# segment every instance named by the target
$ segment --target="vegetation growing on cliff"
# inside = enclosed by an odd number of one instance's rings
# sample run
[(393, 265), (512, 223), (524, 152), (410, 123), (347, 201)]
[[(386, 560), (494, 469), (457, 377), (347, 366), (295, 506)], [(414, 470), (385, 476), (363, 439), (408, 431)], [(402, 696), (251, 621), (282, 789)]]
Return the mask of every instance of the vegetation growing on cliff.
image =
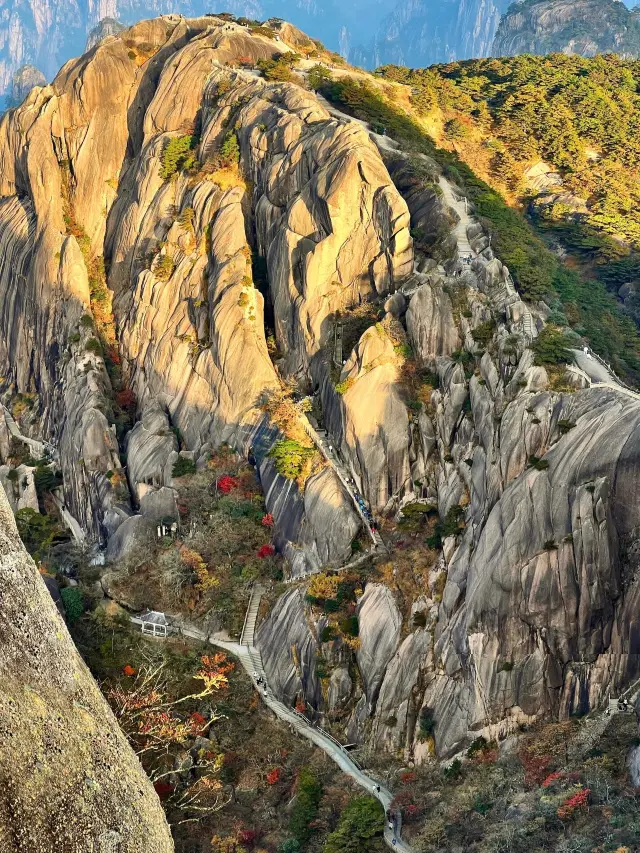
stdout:
[[(409, 110), (387, 98), (380, 89), (365, 81), (346, 77), (320, 84), (322, 93), (352, 114), (371, 123), (373, 129), (387, 134), (401, 143), (404, 150), (426, 155), (437, 162), (449, 179), (463, 188), (484, 228), (491, 235), (493, 248), (498, 256), (508, 267), (520, 292), (530, 300), (543, 299), (556, 313), (557, 319), (573, 328), (587, 339), (595, 350), (612, 363), (619, 373), (640, 381), (640, 337), (633, 321), (607, 289), (606, 282), (595, 276), (592, 270), (564, 264), (546, 244), (541, 235), (519, 211), (510, 206), (499, 190), (480, 178), (465, 161), (467, 149), (456, 142), (456, 150), (450, 151), (438, 147), (425, 128), (421, 115), (433, 109), (443, 110), (438, 101), (440, 78), (436, 70), (413, 71), (393, 66), (380, 70), (387, 78), (414, 86)], [(606, 281), (619, 280), (627, 266), (618, 259), (615, 277), (612, 271)], [(491, 174), (486, 177), (494, 183)]]

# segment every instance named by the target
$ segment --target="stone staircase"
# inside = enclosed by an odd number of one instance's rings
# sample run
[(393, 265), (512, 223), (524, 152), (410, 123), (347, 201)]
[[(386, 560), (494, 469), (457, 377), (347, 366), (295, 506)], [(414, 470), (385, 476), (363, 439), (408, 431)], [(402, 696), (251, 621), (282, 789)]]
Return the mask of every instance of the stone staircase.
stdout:
[(331, 449), (326, 431), (322, 429), (317, 430), (312, 426), (307, 417), (303, 415), (301, 421), (303, 428), (338, 477), (347, 493), (350, 497), (355, 508), (376, 549), (386, 550), (383, 540), (378, 531), (373, 528), (354, 491), (353, 485), (349, 483), (350, 477), (348, 471), (337, 455), (335, 449)]
[(473, 219), (469, 216), (466, 203), (455, 194), (451, 185), (445, 177), (441, 175), (439, 178), (439, 185), (442, 191), (443, 197), (448, 207), (454, 210), (458, 217), (458, 222), (453, 230), (458, 246), (458, 257), (467, 256), (475, 257), (476, 254), (471, 245), (467, 233), (469, 226), (473, 224)]
[(240, 639), (240, 644), (244, 646), (253, 647), (254, 643), (254, 634), (259, 611), (260, 602), (265, 590), (260, 584), (254, 584), (252, 588), (251, 594)]

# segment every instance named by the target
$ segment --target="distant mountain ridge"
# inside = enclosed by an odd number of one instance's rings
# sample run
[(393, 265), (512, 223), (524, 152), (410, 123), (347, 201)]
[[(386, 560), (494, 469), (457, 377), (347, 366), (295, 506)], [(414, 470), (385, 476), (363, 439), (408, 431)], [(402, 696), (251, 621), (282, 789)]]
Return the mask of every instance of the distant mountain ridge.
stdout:
[[(491, 55), (527, 52), (539, 53), (554, 50), (592, 55), (598, 52), (615, 51), (627, 56), (639, 55), (638, 16), (615, 0), (546, 0), (509, 6), (509, 0), (384, 0), (230, 0), (213, 6), (200, 0), (18, 0), (0, 10), (0, 102), (11, 94), (15, 72), (26, 65), (33, 66), (50, 82), (60, 66), (124, 24), (128, 26), (147, 16), (172, 14), (203, 15), (221, 11), (261, 21), (274, 17), (287, 19), (355, 64), (371, 69), (385, 63), (417, 67)], [(18, 86), (23, 91), (23, 79)]]
[(527, 0), (511, 5), (500, 22), (491, 53), (496, 56), (557, 53), (575, 54), (589, 57), (601, 53), (615, 53), (624, 58), (636, 58), (640, 56), (640, 20), (638, 7), (632, 12), (619, 0)]

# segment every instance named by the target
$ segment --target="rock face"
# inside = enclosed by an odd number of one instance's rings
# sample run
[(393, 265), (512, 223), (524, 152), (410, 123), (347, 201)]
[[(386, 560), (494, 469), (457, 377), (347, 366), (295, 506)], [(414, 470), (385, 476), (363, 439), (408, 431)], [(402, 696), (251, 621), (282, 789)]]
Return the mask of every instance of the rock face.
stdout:
[[(350, 740), (376, 742), (420, 762), (431, 748), (416, 738), (422, 708), (434, 717), (437, 753), (450, 756), (480, 734), (497, 738), (540, 716), (561, 716), (595, 707), (637, 672), (640, 510), (636, 494), (640, 462), (640, 400), (623, 388), (592, 387), (576, 369), (555, 386), (531, 347), (547, 315), (522, 301), (478, 222), (461, 223), (444, 201), (462, 195), (428, 162), (418, 180), (400, 150), (390, 156), (389, 171), (363, 125), (329, 113), (315, 95), (295, 83), (267, 82), (253, 69), (257, 62), (294, 47), (305, 36), (282, 24), (278, 41), (210, 16), (190, 20), (168, 15), (106, 38), (0, 121), (0, 365), (4, 392), (31, 396), (41, 436), (58, 446), (66, 503), (93, 541), (101, 540), (114, 560), (155, 535), (157, 522), (177, 518), (172, 466), (180, 454), (202, 467), (209, 452), (225, 441), (255, 459), (274, 524), (274, 539), (294, 578), (349, 562), (360, 522), (344, 484), (363, 495), (375, 513), (401, 522), (438, 513), (440, 528), (415, 601), (407, 602), (390, 563), (375, 582), (357, 593), (359, 632), (324, 642), (335, 626), (307, 606), (302, 587), (286, 590), (256, 634), (272, 689), (290, 703), (302, 698), (320, 715), (333, 714)], [(296, 381), (326, 435), (322, 458), (340, 462), (318, 467), (302, 488), (278, 474), (267, 451), (280, 436), (263, 403), (285, 378)], [(124, 443), (117, 442), (113, 378), (118, 375), (138, 420)], [(10, 420), (0, 418), (0, 453), (10, 453)], [(473, 263), (459, 263), (457, 246), (473, 248)], [(416, 257), (409, 227), (423, 232)], [(265, 316), (273, 326), (275, 342), (267, 348)]]
[(89, 33), (85, 47), (85, 52), (91, 49), (104, 39), (112, 35), (116, 35), (127, 27), (114, 18), (108, 17), (104, 17), (98, 23)]
[(135, 853), (143, 849), (156, 853), (172, 853), (173, 844), (160, 802), (98, 688), (80, 658), (42, 578), (21, 544), (5, 494), (0, 488), (0, 572), (3, 593), (0, 624), (0, 847), (8, 853), (52, 853), (63, 848), (71, 853), (84, 853), (89, 849), (106, 853), (114, 849)]
[(590, 57), (600, 53), (615, 53), (625, 58), (637, 58), (640, 54), (640, 24), (637, 15), (615, 0), (541, 0), (537, 2), (517, 3), (511, 6), (500, 22), (490, 54), (496, 56), (518, 55), (524, 53), (543, 54), (560, 52)]
[[(334, 314), (364, 299), (393, 291), (413, 269), (408, 210), (367, 133), (356, 123), (333, 120), (313, 94), (294, 84), (269, 84), (253, 72), (234, 69), (239, 57), (249, 66), (307, 38), (291, 25), (279, 25), (279, 42), (210, 16), (193, 20), (170, 16), (143, 23), (98, 43), (86, 56), (66, 64), (51, 86), (41, 89), (0, 122), (1, 187), (0, 232), (3, 254), (12, 261), (0, 269), (1, 330), (8, 344), (0, 353), (3, 370), (17, 392), (37, 390), (43, 434), (59, 448), (66, 504), (92, 539), (106, 541), (125, 522), (111, 553), (118, 553), (147, 526), (129, 517), (149, 490), (170, 486), (178, 435), (194, 460), (224, 441), (247, 451), (262, 428), (261, 403), (280, 383), (267, 349), (263, 319), (266, 298), (281, 353), (280, 373), (307, 382), (318, 381)], [(306, 569), (344, 560), (358, 524), (342, 487), (329, 471), (311, 483), (303, 499), (281, 478), (267, 489), (269, 511), (277, 507), (283, 551), (292, 542)], [(141, 419), (126, 440), (128, 491), (116, 442), (114, 393), (95, 330), (103, 337), (112, 371), (115, 351), (125, 381), (134, 393)], [(166, 146), (188, 138), (187, 132), (198, 132), (197, 166), (162, 176)], [(239, 149), (239, 169), (222, 171), (217, 155), (232, 125)], [(253, 266), (259, 261), (265, 266), (268, 284), (254, 285)], [(118, 328), (118, 342), (109, 343), (110, 323)], [(403, 410), (397, 401), (386, 419)], [(395, 442), (387, 453), (403, 453)]]
[[(369, 584), (359, 604), (360, 646), (352, 661), (359, 674), (348, 697), (343, 656), (327, 676), (326, 697), (318, 699), (315, 685), (304, 697), (318, 712), (340, 716), (346, 738), (404, 750), (406, 760), (425, 761), (431, 747), (417, 738), (421, 711), (426, 708), (435, 720), (435, 748), (440, 755), (452, 755), (475, 737), (501, 738), (540, 716), (556, 717), (596, 708), (638, 673), (636, 609), (640, 590), (637, 580), (640, 505), (633, 493), (640, 463), (640, 399), (622, 389), (586, 388), (576, 373), (575, 392), (550, 391), (547, 370), (535, 364), (530, 344), (541, 323), (515, 293), (507, 269), (493, 255), (479, 225), (471, 225), (467, 236), (478, 255), (463, 280), (447, 273), (456, 259), (418, 261), (429, 271), (409, 277), (396, 298), (385, 300), (386, 319), (363, 332), (343, 366), (339, 390), (323, 373), (319, 382), (326, 426), (361, 489), (375, 507), (397, 510), (412, 502), (436, 507), (442, 520), (455, 508), (465, 519), (457, 534), (447, 537), (429, 580), (428, 599), (412, 603), (424, 615), (405, 630), (389, 587)], [(397, 343), (402, 322), (418, 363), (429, 372), (429, 400), (409, 409)], [(492, 341), (484, 353), (472, 332), (491, 327)], [(460, 349), (477, 354), (475, 376), (465, 369)], [(269, 620), (270, 630), (259, 642), (276, 643), (275, 610)], [(411, 212), (425, 210), (413, 187)], [(298, 667), (310, 672), (313, 661), (300, 657)], [(279, 657), (270, 649), (271, 667), (277, 670)], [(322, 669), (333, 659), (322, 649)], [(313, 621), (311, 610), (299, 617)], [(319, 654), (309, 643), (307, 654)]]
[(32, 89), (36, 86), (46, 86), (46, 80), (43, 74), (36, 68), (32, 65), (24, 65), (17, 69), (13, 75), (12, 83), (8, 98), (10, 105), (14, 106), (20, 104)]
[(434, 0), (417, 0), (413, 2), (399, 1), (388, 13), (380, 24), (374, 37), (370, 42), (358, 41), (349, 55), (349, 61), (371, 68), (390, 63), (416, 67), (436, 63), (444, 63), (460, 59), (489, 55), (501, 16), (509, 6), (509, 0), (473, 0), (469, 3), (462, 0), (444, 4)]

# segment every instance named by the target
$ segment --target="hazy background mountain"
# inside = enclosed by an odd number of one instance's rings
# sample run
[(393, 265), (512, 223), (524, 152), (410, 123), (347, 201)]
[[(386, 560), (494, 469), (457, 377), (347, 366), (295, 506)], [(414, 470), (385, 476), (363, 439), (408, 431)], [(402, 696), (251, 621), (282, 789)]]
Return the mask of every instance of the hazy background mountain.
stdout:
[[(512, 6), (508, 26), (495, 47), (494, 41), (501, 19), (509, 7), (509, 0), (337, 0), (227, 0), (213, 5), (202, 0), (14, 0), (0, 3), (0, 94), (9, 96), (13, 86), (18, 93), (24, 91), (25, 74), (21, 69), (15, 88), (12, 76), (25, 65), (33, 66), (49, 80), (63, 63), (84, 50), (90, 33), (106, 18), (129, 25), (142, 18), (171, 13), (190, 15), (227, 11), (235, 15), (263, 20), (275, 16), (286, 18), (355, 64), (370, 68), (389, 63), (416, 67), (503, 52), (536, 51), (536, 38), (544, 48), (547, 44), (539, 30), (541, 16), (547, 22), (558, 18), (556, 6), (561, 6), (564, 25), (551, 24), (553, 49), (570, 51), (575, 30), (581, 30), (582, 22), (597, 22), (604, 14), (611, 23), (601, 49), (593, 32), (584, 40), (591, 52), (611, 49), (611, 45), (625, 42), (624, 22), (628, 16), (623, 4), (613, 0), (589, 0), (589, 13), (584, 12), (585, 0), (558, 0), (519, 4)], [(531, 10), (540, 6), (553, 8), (542, 16)], [(527, 10), (524, 15), (515, 10), (517, 5)], [(30, 70), (25, 79), (36, 79)], [(581, 52), (579, 39), (575, 51)]]
[(615, 53), (623, 57), (636, 58), (640, 55), (640, 6), (631, 12), (623, 3), (616, 0), (525, 0), (525, 2), (512, 5), (501, 19), (492, 50), (494, 56), (518, 55), (526, 53), (543, 54), (559, 52), (590, 56), (602, 53)]

